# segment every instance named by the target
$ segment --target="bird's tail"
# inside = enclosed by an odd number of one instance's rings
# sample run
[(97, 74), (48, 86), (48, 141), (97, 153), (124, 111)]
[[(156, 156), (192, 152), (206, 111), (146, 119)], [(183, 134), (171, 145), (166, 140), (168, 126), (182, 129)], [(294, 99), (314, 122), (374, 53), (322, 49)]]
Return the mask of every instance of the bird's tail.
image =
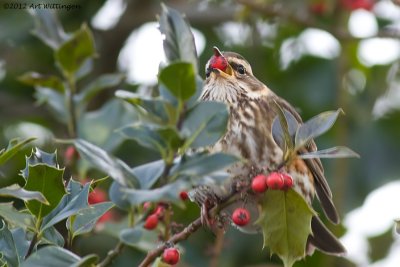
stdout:
[(344, 247), (340, 242), (330, 231), (322, 222), (318, 217), (314, 216), (312, 219), (311, 224), (312, 234), (308, 238), (307, 253), (308, 255), (312, 254), (315, 248), (320, 250), (325, 253), (337, 256), (342, 256), (346, 253), (346, 249)]

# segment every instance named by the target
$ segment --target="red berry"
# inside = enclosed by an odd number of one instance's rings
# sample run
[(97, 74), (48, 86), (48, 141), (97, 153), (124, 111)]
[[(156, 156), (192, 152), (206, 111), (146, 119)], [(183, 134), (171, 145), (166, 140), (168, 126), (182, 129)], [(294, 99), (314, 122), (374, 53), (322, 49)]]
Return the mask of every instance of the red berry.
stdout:
[(163, 216), (165, 211), (165, 207), (161, 205), (158, 205), (156, 208), (156, 209), (153, 214), (157, 216), (159, 218)]
[(261, 174), (259, 175), (258, 175), (253, 178), (251, 186), (253, 191), (257, 193), (262, 193), (266, 191), (267, 187), (266, 180), (266, 176)]
[(151, 210), (152, 203), (150, 202), (144, 202), (143, 205), (143, 211), (145, 211), (145, 212), (149, 210), (150, 208)]
[(289, 174), (283, 173), (282, 172), (282, 176), (284, 181), (284, 187), (285, 189), (289, 189), (289, 188), (293, 187), (293, 179)]
[(173, 265), (177, 264), (180, 258), (180, 254), (178, 249), (174, 248), (168, 248), (166, 249), (165, 249), (162, 256), (162, 260), (166, 263)]
[(189, 197), (187, 192), (185, 191), (181, 191), (183, 192), (180, 192), (179, 196), (181, 200), (186, 201)]
[(148, 216), (144, 224), (144, 228), (148, 230), (152, 230), (157, 227), (158, 221), (158, 216), (155, 214), (151, 214), (153, 215)]
[(322, 15), (326, 13), (327, 11), (327, 7), (325, 3), (323, 2), (317, 2), (310, 5), (310, 11), (315, 14), (318, 15)]
[(210, 60), (209, 66), (212, 68), (217, 69), (224, 71), (225, 71), (228, 65), (228, 63), (226, 59), (223, 56), (219, 55), (214, 55)]
[(68, 146), (65, 151), (64, 154), (64, 156), (67, 162), (71, 162), (76, 159), (79, 158), (79, 155), (77, 151), (74, 146)]
[(280, 190), (284, 188), (284, 180), (281, 173), (276, 172), (272, 172), (267, 176), (266, 181), (267, 187), (271, 189), (280, 189)]
[(88, 202), (90, 205), (99, 203), (107, 201), (107, 195), (105, 191), (100, 188), (96, 188), (91, 192), (89, 193), (88, 198)]
[(110, 211), (105, 212), (99, 219), (97, 222), (98, 223), (103, 223), (108, 221), (112, 221), (114, 217), (113, 213), (111, 212), (113, 211), (108, 210)]
[(374, 1), (372, 0), (341, 0), (341, 3), (344, 8), (351, 11), (358, 9), (372, 10), (372, 9), (374, 5)]
[(244, 226), (248, 224), (250, 220), (250, 214), (248, 210), (244, 208), (238, 208), (233, 212), (232, 216), (232, 220), (236, 225), (240, 226)]

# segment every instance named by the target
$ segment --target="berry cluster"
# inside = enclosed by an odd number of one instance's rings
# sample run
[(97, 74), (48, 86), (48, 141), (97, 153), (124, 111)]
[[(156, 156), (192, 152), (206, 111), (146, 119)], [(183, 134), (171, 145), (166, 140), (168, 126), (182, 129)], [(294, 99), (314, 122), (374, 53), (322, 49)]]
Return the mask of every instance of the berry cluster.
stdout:
[[(256, 193), (264, 193), (267, 189), (276, 190), (287, 190), (293, 186), (293, 179), (289, 174), (277, 172), (273, 172), (268, 175), (260, 174), (254, 177), (252, 181), (251, 186), (252, 190)], [(234, 210), (231, 218), (234, 224), (238, 226), (243, 226), (247, 225), (250, 221), (250, 212), (245, 208), (238, 208)]]
[[(168, 205), (162, 202), (158, 203), (155, 208), (152, 208), (153, 203), (149, 202), (145, 202), (143, 205), (143, 211), (148, 213), (149, 214), (146, 219), (144, 224), (143, 227), (148, 230), (152, 230), (156, 228), (160, 220), (162, 220), (163, 216), (164, 216), (165, 210)], [(188, 193), (185, 191), (181, 191), (183, 192), (180, 192), (179, 196), (181, 200), (186, 201), (188, 198)]]
[(152, 230), (156, 228), (159, 222), (163, 217), (165, 212), (166, 205), (163, 203), (158, 203), (154, 209), (152, 209), (152, 203), (146, 201), (143, 205), (143, 209), (145, 212), (149, 212), (149, 214), (146, 219), (144, 224), (143, 227), (148, 230)]
[(286, 190), (292, 187), (293, 185), (293, 180), (291, 176), (289, 174), (277, 172), (272, 172), (267, 176), (262, 174), (258, 175), (253, 178), (251, 186), (253, 191), (256, 193), (262, 193), (266, 191), (267, 189), (278, 190)]

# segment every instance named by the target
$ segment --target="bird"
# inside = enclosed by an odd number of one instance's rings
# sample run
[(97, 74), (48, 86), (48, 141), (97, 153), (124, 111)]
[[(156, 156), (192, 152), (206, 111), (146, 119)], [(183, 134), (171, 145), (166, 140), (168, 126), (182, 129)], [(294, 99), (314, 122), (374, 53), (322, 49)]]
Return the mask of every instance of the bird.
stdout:
[[(291, 114), (299, 124), (303, 123), (299, 114), (293, 106), (275, 93), (267, 86), (254, 76), (249, 62), (240, 54), (233, 52), (222, 52), (214, 46), (214, 53), (207, 63), (205, 69), (205, 80), (202, 92), (199, 97), (200, 101), (213, 101), (225, 103), (230, 114), (226, 131), (216, 143), (208, 148), (209, 152), (223, 152), (235, 155), (243, 159), (226, 170), (234, 179), (222, 189), (210, 186), (195, 190), (194, 198), (205, 207), (209, 201), (216, 203), (224, 198), (224, 194), (228, 194), (236, 190), (237, 184), (249, 182), (249, 179), (258, 173), (267, 171), (276, 167), (282, 162), (283, 154), (283, 148), (276, 143), (271, 132), (274, 118), (278, 115), (275, 106), (279, 105), (282, 109)], [(296, 157), (282, 168), (293, 178), (293, 189), (303, 197), (307, 203), (311, 204), (316, 195), (326, 216), (332, 223), (338, 224), (340, 220), (332, 198), (332, 193), (324, 175), (324, 170), (321, 162), (318, 158), (306, 159)], [(311, 220), (311, 227), (312, 231), (308, 238), (306, 251), (309, 255), (316, 249), (329, 254), (338, 256), (345, 255), (346, 249), (323, 223), (318, 216), (313, 216)], [(317, 150), (315, 142), (311, 140), (300, 152), (308, 152)]]

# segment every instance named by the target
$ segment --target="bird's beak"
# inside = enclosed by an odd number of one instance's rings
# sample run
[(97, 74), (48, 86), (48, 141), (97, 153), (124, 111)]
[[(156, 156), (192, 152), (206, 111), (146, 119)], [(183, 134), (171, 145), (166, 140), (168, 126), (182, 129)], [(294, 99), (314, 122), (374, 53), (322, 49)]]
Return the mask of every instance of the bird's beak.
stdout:
[(214, 56), (211, 59), (210, 65), (211, 71), (215, 73), (216, 72), (222, 76), (223, 77), (227, 78), (233, 76), (233, 70), (231, 66), (227, 60), (216, 46), (213, 47), (214, 52)]

